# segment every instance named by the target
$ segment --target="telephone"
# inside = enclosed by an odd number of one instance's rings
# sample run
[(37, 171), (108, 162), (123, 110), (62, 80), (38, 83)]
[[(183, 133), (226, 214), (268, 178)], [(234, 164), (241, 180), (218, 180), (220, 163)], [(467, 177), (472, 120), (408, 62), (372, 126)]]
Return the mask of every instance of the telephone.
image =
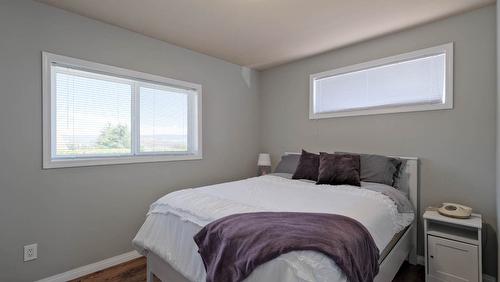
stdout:
[(454, 203), (443, 203), (441, 207), (437, 211), (442, 215), (455, 218), (465, 219), (470, 217), (472, 212), (472, 208), (462, 205)]

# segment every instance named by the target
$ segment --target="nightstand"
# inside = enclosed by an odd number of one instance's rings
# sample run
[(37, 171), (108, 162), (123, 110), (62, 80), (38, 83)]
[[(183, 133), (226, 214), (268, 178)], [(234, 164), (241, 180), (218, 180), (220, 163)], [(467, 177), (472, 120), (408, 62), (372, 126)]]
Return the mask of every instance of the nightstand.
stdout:
[(439, 281), (462, 281), (477, 282), (482, 281), (481, 240), (481, 234), (482, 222), (480, 214), (474, 214), (468, 219), (457, 219), (440, 215), (437, 211), (426, 211), (423, 216), (424, 220), (425, 244), (425, 257), (426, 281), (430, 282)]

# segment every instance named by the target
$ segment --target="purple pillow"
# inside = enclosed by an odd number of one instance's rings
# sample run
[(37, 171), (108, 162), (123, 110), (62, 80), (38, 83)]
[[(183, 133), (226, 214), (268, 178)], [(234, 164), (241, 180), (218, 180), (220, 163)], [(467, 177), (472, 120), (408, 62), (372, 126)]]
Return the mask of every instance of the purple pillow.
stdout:
[(319, 158), (319, 170), (317, 182), (316, 184), (345, 185), (360, 186), (360, 156), (353, 154), (330, 154), (321, 152)]
[(302, 153), (301, 155), (296, 169), (291, 179), (306, 179), (315, 181), (318, 179), (319, 161), (319, 154), (310, 153), (302, 149)]

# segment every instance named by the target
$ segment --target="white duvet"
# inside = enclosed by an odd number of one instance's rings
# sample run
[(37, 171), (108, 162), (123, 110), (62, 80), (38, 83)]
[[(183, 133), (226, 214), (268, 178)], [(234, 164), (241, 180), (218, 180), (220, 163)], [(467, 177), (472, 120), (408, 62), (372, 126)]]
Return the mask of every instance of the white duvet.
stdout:
[[(378, 192), (346, 185), (338, 186), (320, 185), (269, 175), (232, 182), (192, 189), (181, 190), (168, 194), (152, 204), (146, 220), (133, 241), (135, 247), (142, 253), (152, 252), (167, 262), (175, 269), (191, 281), (205, 281), (205, 269), (195, 243), (193, 237), (202, 227), (212, 221), (231, 214), (261, 211), (280, 211), (328, 213), (345, 215), (358, 221), (367, 228), (380, 251), (384, 249), (396, 233), (402, 230), (413, 221), (413, 213), (398, 213), (396, 205), (390, 198)], [(245, 281), (346, 281), (346, 277), (331, 259), (320, 253), (312, 251), (295, 251), (283, 255), (258, 267)]]

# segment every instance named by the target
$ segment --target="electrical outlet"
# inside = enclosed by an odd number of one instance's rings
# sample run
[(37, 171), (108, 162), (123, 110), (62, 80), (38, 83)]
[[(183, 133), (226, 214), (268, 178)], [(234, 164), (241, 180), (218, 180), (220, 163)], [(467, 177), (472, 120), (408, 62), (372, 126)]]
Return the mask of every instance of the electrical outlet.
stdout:
[(36, 259), (37, 259), (37, 245), (36, 243), (34, 244), (24, 246), (24, 261), (30, 261)]

